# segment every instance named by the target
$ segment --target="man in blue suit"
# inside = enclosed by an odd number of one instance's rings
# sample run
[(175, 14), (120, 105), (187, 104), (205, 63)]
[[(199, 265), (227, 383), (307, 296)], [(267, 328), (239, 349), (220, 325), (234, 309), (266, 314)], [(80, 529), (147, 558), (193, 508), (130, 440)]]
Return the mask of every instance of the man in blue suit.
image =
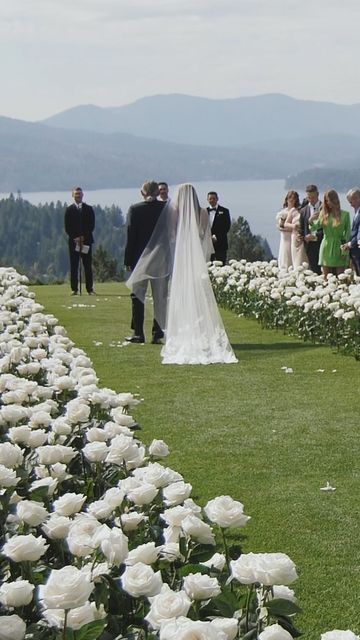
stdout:
[(354, 210), (354, 217), (352, 223), (351, 235), (350, 240), (348, 243), (342, 245), (342, 250), (349, 251), (353, 267), (357, 275), (360, 276), (360, 245), (359, 247), (360, 239), (360, 188), (353, 188), (348, 191), (346, 195), (348, 201)]

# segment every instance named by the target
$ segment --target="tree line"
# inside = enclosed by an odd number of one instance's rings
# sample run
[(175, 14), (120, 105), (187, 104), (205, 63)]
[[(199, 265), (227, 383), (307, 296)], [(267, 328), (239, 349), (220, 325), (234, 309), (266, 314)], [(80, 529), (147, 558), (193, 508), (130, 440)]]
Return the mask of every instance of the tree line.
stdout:
[[(50, 203), (34, 205), (22, 198), (20, 192), (0, 201), (0, 262), (2, 266), (12, 266), (29, 277), (30, 281), (47, 283), (62, 282), (68, 278), (69, 270), (68, 244), (64, 228), (64, 218), (66, 203)], [(116, 206), (104, 207), (97, 205), (94, 209), (96, 218), (95, 241), (93, 259), (94, 281), (122, 280), (124, 275), (123, 266), (123, 257), (126, 240), (126, 221), (120, 208)], [(229, 247), (228, 258), (245, 259), (252, 261), (272, 258), (267, 243), (261, 237), (253, 235), (245, 218), (239, 217), (232, 225), (229, 235)]]

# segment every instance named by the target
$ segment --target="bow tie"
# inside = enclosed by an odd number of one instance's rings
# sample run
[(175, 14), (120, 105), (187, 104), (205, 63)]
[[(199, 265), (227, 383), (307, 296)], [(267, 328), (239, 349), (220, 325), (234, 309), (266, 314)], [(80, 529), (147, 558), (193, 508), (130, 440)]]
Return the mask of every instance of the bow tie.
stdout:
[(217, 210), (217, 208), (209, 208), (209, 212), (216, 212)]

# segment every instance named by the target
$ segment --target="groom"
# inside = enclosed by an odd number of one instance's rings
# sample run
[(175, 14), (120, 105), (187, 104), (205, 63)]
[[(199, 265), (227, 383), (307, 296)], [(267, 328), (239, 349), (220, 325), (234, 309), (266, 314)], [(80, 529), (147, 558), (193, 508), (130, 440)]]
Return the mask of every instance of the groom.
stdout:
[[(149, 241), (152, 235), (161, 213), (166, 203), (156, 199), (159, 194), (158, 182), (148, 181), (141, 186), (141, 193), (143, 197), (143, 202), (131, 205), (128, 212), (127, 243), (125, 248), (124, 263), (127, 271), (133, 271)], [(161, 344), (164, 333), (156, 318), (161, 316), (158, 307), (166, 308), (168, 279), (164, 278), (151, 279), (147, 278), (133, 286), (131, 295), (132, 305), (132, 318), (131, 327), (135, 334), (126, 340), (132, 343), (145, 343), (144, 328), (144, 303), (148, 282), (150, 281), (154, 305), (154, 316), (152, 330), (152, 344)]]
[(214, 191), (210, 191), (207, 195), (208, 205), (207, 209), (209, 216), (209, 221), (214, 249), (214, 254), (211, 255), (211, 261), (220, 261), (225, 265), (227, 256), (228, 242), (227, 235), (230, 229), (231, 223), (230, 210), (218, 204), (218, 194)]

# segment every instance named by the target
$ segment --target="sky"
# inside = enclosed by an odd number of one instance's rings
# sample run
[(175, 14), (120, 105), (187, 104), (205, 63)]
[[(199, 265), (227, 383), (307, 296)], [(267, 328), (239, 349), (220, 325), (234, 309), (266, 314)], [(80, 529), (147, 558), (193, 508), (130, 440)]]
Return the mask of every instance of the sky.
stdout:
[(130, 103), (145, 96), (178, 93), (215, 99), (233, 98), (271, 93), (282, 93), (300, 99), (332, 102), (346, 104), (360, 103), (359, 61), (360, 57), (360, 0), (0, 0), (0, 56), (1, 88), (0, 115), (30, 121), (37, 121), (78, 105), (92, 104), (104, 107), (114, 107)]

